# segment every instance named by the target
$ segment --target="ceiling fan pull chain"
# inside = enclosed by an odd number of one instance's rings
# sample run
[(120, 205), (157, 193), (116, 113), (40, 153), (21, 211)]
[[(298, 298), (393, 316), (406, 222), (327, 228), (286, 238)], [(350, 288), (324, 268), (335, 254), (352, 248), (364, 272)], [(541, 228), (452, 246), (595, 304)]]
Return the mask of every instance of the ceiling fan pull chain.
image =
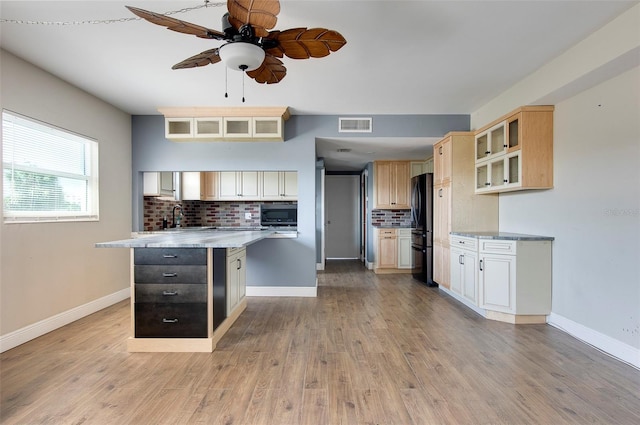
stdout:
[(242, 101), (244, 104), (245, 100), (244, 94), (245, 90), (245, 73), (243, 70), (242, 75)]
[(228, 76), (227, 72), (227, 67), (225, 67), (225, 98), (228, 98), (228, 85), (227, 78)]

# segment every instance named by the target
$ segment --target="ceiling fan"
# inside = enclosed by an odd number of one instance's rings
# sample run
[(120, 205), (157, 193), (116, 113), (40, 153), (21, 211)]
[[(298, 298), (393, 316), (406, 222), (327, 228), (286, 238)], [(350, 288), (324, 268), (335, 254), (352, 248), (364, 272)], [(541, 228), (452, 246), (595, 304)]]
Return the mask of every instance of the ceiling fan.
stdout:
[(275, 27), (281, 3), (277, 0), (227, 0), (227, 11), (222, 18), (222, 31), (218, 31), (156, 13), (133, 7), (125, 6), (134, 14), (152, 23), (163, 26), (172, 31), (195, 35), (200, 38), (220, 40), (226, 42), (222, 46), (201, 52), (174, 65), (171, 69), (180, 69), (198, 67), (222, 62), (232, 69), (243, 71), (258, 83), (272, 84), (281, 81), (286, 75), (286, 69), (280, 58), (284, 56), (294, 59), (303, 59), (323, 57), (339, 49), (347, 43), (344, 37), (336, 31), (323, 28), (294, 28), (281, 31), (268, 31)]

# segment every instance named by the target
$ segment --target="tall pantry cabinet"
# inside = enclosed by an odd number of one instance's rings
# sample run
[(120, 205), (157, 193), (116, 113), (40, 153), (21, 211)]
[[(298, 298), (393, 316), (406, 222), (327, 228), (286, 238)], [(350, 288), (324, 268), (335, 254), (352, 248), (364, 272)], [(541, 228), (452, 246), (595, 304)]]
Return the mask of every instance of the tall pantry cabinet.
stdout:
[(434, 145), (434, 196), (433, 281), (446, 288), (450, 288), (450, 231), (467, 232), (498, 231), (498, 195), (475, 195), (475, 138), (473, 132), (449, 132), (444, 138)]

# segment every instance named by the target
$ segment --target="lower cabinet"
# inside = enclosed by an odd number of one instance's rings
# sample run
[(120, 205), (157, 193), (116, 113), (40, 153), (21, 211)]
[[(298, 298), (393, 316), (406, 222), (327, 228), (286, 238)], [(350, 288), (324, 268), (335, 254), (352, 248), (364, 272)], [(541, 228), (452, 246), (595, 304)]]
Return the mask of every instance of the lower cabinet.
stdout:
[(489, 239), (451, 235), (450, 288), (446, 290), (469, 306), (478, 307), (480, 312), (490, 319), (513, 323), (546, 323), (546, 317), (551, 311), (551, 239), (538, 239), (534, 237), (519, 240)]
[(227, 270), (226, 293), (227, 291), (226, 307), (227, 317), (231, 314), (245, 297), (246, 293), (246, 270), (245, 266), (246, 260), (246, 248), (227, 248)]
[(134, 338), (206, 338), (208, 334), (207, 305), (207, 261), (206, 249), (166, 248), (134, 248)]
[(473, 304), (477, 304), (478, 300), (478, 288), (477, 271), (478, 259), (476, 239), (470, 238), (461, 238), (452, 236), (451, 241), (450, 254), (451, 258), (450, 265), (450, 290), (460, 295)]
[(401, 273), (410, 272), (413, 266), (413, 255), (411, 247), (411, 229), (407, 228), (376, 228), (374, 232), (375, 260), (375, 267), (373, 271), (387, 273)]

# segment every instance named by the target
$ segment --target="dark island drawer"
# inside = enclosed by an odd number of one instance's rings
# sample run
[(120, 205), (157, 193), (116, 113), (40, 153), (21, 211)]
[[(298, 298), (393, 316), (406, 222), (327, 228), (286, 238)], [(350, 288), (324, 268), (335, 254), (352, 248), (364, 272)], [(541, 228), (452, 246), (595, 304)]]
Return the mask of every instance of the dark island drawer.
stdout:
[(135, 303), (206, 303), (207, 299), (207, 286), (200, 284), (135, 284)]
[(172, 265), (168, 266), (160, 265), (134, 265), (134, 279), (135, 283), (176, 284), (207, 284), (207, 265)]
[(152, 337), (159, 338), (207, 338), (207, 303), (172, 304), (158, 303), (135, 303), (135, 338), (141, 338)]
[(134, 264), (147, 265), (206, 265), (207, 259), (207, 252), (206, 248), (134, 248)]

